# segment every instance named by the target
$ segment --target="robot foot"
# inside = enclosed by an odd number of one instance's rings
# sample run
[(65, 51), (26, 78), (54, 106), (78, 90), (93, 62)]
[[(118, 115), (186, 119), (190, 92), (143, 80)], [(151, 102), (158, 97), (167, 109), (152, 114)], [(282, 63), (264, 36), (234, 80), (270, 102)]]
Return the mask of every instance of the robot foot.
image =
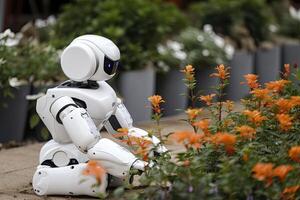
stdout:
[(82, 174), (83, 170), (86, 168), (87, 164), (85, 163), (79, 163), (79, 164), (61, 167), (52, 168), (48, 166), (39, 165), (33, 177), (33, 188), (34, 192), (38, 195), (82, 195), (95, 196), (93, 197), (99, 196), (100, 193), (105, 193), (107, 185), (107, 174), (104, 175), (103, 180), (100, 186), (95, 186), (96, 182), (97, 183), (95, 178), (90, 176), (86, 176)]

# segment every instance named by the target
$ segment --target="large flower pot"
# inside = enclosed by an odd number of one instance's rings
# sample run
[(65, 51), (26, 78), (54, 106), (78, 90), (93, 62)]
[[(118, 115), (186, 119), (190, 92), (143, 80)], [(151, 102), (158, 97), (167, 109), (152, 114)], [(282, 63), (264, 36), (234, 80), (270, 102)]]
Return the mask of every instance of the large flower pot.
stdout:
[(188, 102), (187, 97), (187, 88), (184, 84), (183, 81), (184, 77), (183, 73), (178, 70), (171, 69), (168, 73), (163, 74), (159, 74), (157, 75), (156, 84), (156, 94), (161, 95), (165, 101), (162, 105), (164, 116), (169, 116), (178, 114), (182, 112), (186, 107)]
[(148, 97), (154, 94), (155, 90), (155, 70), (151, 67), (146, 67), (145, 69), (129, 71), (124, 72), (120, 72), (118, 79), (118, 84), (119, 92), (122, 98), (124, 103), (131, 115), (134, 121), (143, 121), (150, 120), (152, 112), (150, 105), (148, 101)]
[[(216, 93), (215, 85), (216, 87), (219, 83), (219, 79), (215, 77), (212, 77), (210, 76), (211, 74), (216, 72), (215, 67), (217, 66), (209, 66), (211, 67), (196, 68), (195, 71), (195, 78), (197, 83), (196, 85), (195, 92), (197, 95), (197, 97), (198, 97), (202, 95), (206, 95), (214, 93)], [(202, 102), (197, 98), (196, 103), (195, 107), (201, 107), (205, 105), (203, 102)], [(191, 101), (189, 101), (189, 105), (191, 106)]]
[(23, 139), (26, 123), (26, 119), (28, 106), (28, 102), (26, 99), (26, 95), (28, 95), (30, 91), (30, 86), (26, 85), (16, 88), (12, 88), (12, 92), (14, 96), (13, 98), (9, 97), (4, 97), (1, 91), (0, 98), (0, 105), (1, 103), (0, 110), (0, 142), (16, 141), (20, 141)]
[(278, 46), (270, 49), (258, 49), (255, 55), (255, 71), (256, 73), (259, 77), (259, 83), (263, 85), (264, 83), (269, 82), (275, 80), (280, 76), (281, 66), (281, 50)]
[[(282, 50), (282, 64), (291, 64), (291, 66), (297, 65), (299, 69), (300, 65), (300, 44), (285, 44), (287, 45), (283, 45)], [(295, 71), (294, 67), (291, 67), (292, 73)], [(295, 77), (293, 76), (290, 78), (295, 81)]]
[(235, 53), (231, 61), (230, 62), (230, 73), (229, 84), (226, 89), (227, 96), (227, 99), (230, 99), (234, 101), (237, 101), (245, 97), (249, 92), (249, 88), (245, 85), (241, 85), (241, 82), (245, 82), (244, 75), (249, 74), (254, 72), (254, 57), (252, 53), (245, 52), (241, 51)]

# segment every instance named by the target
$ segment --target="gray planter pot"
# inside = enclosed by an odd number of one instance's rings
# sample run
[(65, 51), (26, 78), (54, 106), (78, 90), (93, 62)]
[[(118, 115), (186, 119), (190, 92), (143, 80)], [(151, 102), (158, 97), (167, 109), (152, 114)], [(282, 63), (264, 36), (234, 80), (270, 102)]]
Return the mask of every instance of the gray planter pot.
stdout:
[(178, 114), (182, 112), (186, 107), (188, 102), (187, 97), (187, 87), (184, 85), (183, 80), (184, 76), (183, 73), (178, 70), (171, 69), (168, 73), (164, 74), (159, 74), (157, 75), (156, 84), (156, 94), (161, 95), (166, 102), (162, 105), (164, 116), (169, 116)]
[[(291, 68), (292, 74), (295, 70), (292, 66), (296, 64), (299, 68), (300, 66), (300, 44), (287, 44), (282, 46), (282, 67), (285, 64), (291, 64)], [(291, 77), (291, 79), (295, 81), (295, 77)]]
[[(219, 79), (215, 77), (210, 77), (211, 74), (216, 72), (215, 67), (211, 67), (196, 68), (195, 73), (195, 77), (197, 82), (195, 90), (198, 98), (201, 95), (206, 95), (214, 93), (216, 93), (216, 89), (214, 87), (218, 85), (219, 83)], [(196, 103), (196, 107), (201, 107), (205, 105), (205, 104), (197, 99)], [(191, 107), (191, 103), (189, 100), (189, 104)]]
[(131, 115), (134, 121), (143, 121), (150, 120), (152, 111), (150, 105), (148, 101), (148, 97), (154, 94), (155, 90), (155, 71), (152, 66), (141, 70), (136, 70), (125, 72), (121, 72), (119, 76), (118, 83), (119, 92), (122, 98), (124, 103)]
[[(0, 98), (1, 105), (0, 109), (0, 142), (17, 141), (21, 141), (23, 138), (25, 130), (27, 113), (28, 106), (28, 102), (26, 99), (26, 95), (28, 95), (30, 91), (30, 86), (26, 85), (27, 86), (20, 86), (19, 88), (13, 89), (14, 98), (4, 97), (2, 92), (1, 91)], [(1, 106), (6, 103), (5, 107)]]
[(237, 101), (243, 98), (247, 95), (248, 95), (249, 91), (248, 87), (245, 85), (241, 85), (241, 82), (245, 82), (244, 75), (249, 74), (254, 72), (254, 57), (252, 53), (244, 52), (236, 52), (230, 62), (230, 73), (229, 84), (226, 89), (227, 96), (226, 97), (231, 100)]
[(263, 85), (264, 83), (276, 80), (280, 76), (281, 66), (281, 50), (279, 47), (275, 47), (271, 49), (258, 49), (255, 55), (255, 71), (256, 73), (259, 77), (259, 83)]

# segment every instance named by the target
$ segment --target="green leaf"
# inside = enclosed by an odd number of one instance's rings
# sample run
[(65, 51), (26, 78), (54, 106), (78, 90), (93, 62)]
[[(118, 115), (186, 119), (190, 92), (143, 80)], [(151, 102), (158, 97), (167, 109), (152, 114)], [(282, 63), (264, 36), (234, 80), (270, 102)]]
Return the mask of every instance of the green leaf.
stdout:
[(37, 126), (37, 125), (40, 121), (40, 119), (38, 115), (36, 114), (35, 114), (31, 116), (30, 119), (30, 128), (32, 129)]

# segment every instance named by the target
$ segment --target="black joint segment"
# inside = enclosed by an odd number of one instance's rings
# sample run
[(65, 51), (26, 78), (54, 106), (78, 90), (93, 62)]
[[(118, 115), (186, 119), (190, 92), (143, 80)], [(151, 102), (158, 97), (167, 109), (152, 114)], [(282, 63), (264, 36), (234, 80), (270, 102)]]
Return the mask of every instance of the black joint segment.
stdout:
[(56, 116), (56, 119), (58, 123), (62, 124), (62, 122), (60, 118), (59, 117), (60, 113), (65, 109), (70, 106), (75, 106), (76, 108), (79, 107), (75, 104), (71, 103), (72, 104), (68, 104), (62, 107), (58, 112)]
[(108, 120), (114, 130), (116, 131), (121, 128), (122, 128), (122, 127), (117, 119), (115, 115), (111, 115), (111, 116)]

